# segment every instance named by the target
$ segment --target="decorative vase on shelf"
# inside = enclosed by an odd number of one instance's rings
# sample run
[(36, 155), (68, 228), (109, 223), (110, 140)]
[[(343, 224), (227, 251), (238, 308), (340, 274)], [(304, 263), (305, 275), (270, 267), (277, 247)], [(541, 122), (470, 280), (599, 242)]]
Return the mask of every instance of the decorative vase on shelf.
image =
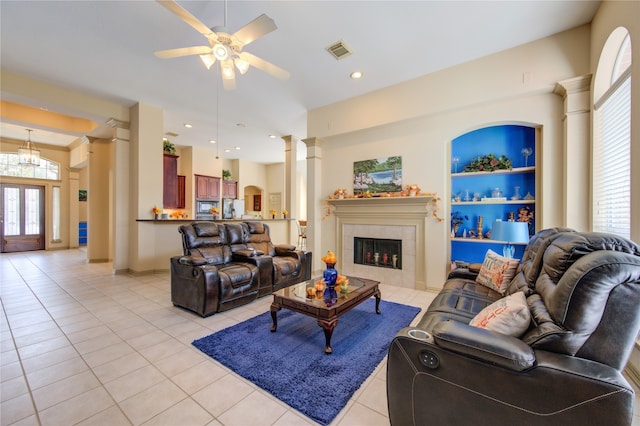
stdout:
[(160, 214), (155, 214), (154, 217), (155, 220), (159, 220), (160, 218)]
[(520, 188), (519, 186), (514, 186), (514, 195), (510, 198), (513, 200), (520, 200), (521, 198), (521, 196), (519, 192)]

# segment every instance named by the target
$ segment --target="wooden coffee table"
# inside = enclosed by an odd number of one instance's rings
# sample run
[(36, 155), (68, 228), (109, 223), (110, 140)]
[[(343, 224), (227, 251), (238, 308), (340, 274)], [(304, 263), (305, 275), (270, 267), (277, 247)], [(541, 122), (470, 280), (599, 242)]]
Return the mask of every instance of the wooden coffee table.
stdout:
[(346, 293), (341, 293), (338, 286), (336, 286), (337, 297), (325, 300), (323, 292), (314, 292), (308, 296), (307, 288), (315, 289), (315, 284), (318, 278), (284, 288), (273, 293), (273, 302), (270, 309), (273, 322), (270, 332), (275, 332), (277, 328), (277, 312), (283, 308), (316, 318), (319, 326), (323, 329), (325, 337), (325, 354), (332, 354), (332, 349), (330, 344), (333, 331), (338, 323), (338, 317), (347, 312), (372, 296), (376, 297), (375, 314), (380, 314), (379, 304), (381, 299), (381, 294), (378, 286), (380, 282), (368, 279), (355, 277), (349, 277), (349, 287)]

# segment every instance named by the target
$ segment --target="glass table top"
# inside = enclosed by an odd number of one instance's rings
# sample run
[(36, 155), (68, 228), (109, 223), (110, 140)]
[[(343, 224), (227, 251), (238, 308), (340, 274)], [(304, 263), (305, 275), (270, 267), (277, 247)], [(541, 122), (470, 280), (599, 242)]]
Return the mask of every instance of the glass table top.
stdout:
[(295, 300), (320, 307), (333, 307), (350, 299), (354, 294), (359, 292), (366, 285), (363, 281), (356, 277), (347, 277), (349, 281), (348, 286), (344, 287), (336, 285), (332, 293), (326, 286), (323, 279), (319, 277), (308, 281), (292, 285), (282, 289), (274, 293), (281, 297)]

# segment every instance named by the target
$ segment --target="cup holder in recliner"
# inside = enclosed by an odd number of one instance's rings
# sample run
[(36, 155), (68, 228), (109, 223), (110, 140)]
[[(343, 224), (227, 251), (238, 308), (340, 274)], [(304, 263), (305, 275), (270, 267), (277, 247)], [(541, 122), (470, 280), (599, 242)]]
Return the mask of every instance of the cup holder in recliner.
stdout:
[(426, 341), (430, 341), (433, 339), (432, 338), (431, 334), (423, 330), (417, 329), (412, 329), (407, 332), (409, 336), (418, 340)]

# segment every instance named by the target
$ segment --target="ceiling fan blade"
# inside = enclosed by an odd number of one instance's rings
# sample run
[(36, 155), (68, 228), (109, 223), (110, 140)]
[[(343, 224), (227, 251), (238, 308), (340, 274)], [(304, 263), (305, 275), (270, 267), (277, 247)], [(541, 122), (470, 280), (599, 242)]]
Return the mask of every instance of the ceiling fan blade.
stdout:
[(289, 72), (252, 54), (247, 52), (243, 52), (239, 55), (248, 62), (252, 66), (258, 69), (279, 79), (284, 80), (288, 80), (290, 76)]
[(209, 39), (217, 40), (217, 37), (215, 33), (189, 12), (174, 1), (172, 0), (155, 0), (168, 10), (178, 17), (197, 31)]
[(196, 46), (192, 47), (188, 47), (172, 49), (158, 51), (154, 52), (155, 56), (162, 59), (167, 59), (180, 57), (194, 55), (198, 55), (211, 54), (212, 48), (208, 46)]
[(244, 46), (259, 38), (277, 29), (275, 22), (265, 14), (263, 14), (238, 30), (233, 35), (241, 41)]

